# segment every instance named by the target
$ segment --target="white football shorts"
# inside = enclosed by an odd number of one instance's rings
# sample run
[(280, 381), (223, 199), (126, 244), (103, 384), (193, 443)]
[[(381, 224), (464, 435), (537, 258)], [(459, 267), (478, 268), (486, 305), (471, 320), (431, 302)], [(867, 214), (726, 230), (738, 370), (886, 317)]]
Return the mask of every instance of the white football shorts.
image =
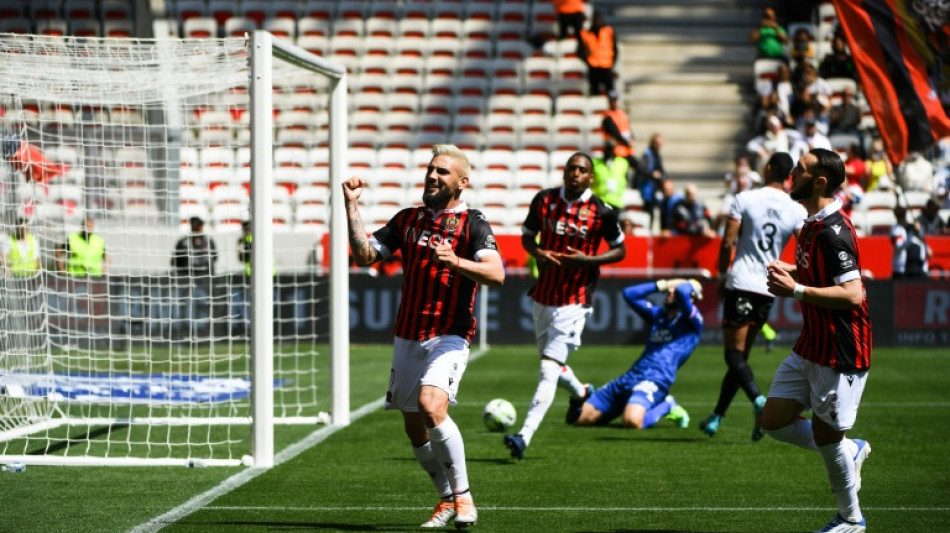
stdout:
[(768, 396), (794, 400), (811, 410), (827, 424), (839, 431), (847, 431), (853, 427), (867, 378), (867, 371), (851, 374), (839, 373), (829, 367), (813, 363), (792, 352), (780, 365), (773, 379)]
[(581, 336), (588, 318), (592, 313), (592, 307), (576, 304), (557, 307), (544, 305), (533, 301), (533, 318), (537, 345), (539, 354), (557, 361), (562, 364), (566, 364), (569, 355), (581, 345)]
[(434, 386), (446, 392), (449, 397), (450, 405), (456, 405), (456, 396), (460, 382), (466, 368), (470, 349), (469, 344), (464, 338), (454, 335), (444, 335), (423, 341), (414, 341), (396, 337), (394, 341), (393, 354), (389, 387), (385, 399), (385, 409), (396, 409), (407, 412), (419, 412), (418, 397), (422, 385)]

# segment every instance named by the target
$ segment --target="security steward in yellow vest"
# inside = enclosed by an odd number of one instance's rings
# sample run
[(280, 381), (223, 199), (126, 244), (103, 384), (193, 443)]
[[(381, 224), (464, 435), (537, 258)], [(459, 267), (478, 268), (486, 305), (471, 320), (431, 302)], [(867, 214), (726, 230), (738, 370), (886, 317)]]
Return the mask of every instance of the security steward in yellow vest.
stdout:
[(613, 27), (604, 24), (603, 14), (596, 10), (593, 15), (592, 22), (589, 30), (582, 30), (579, 46), (579, 56), (588, 66), (589, 96), (606, 94), (614, 90), (613, 69), (617, 55), (617, 47)]
[(40, 268), (39, 251), (35, 237), (27, 231), (26, 220), (20, 219), (16, 230), (9, 240), (9, 249), (3, 258), (5, 266), (12, 277), (30, 277), (36, 275)]
[(99, 277), (105, 274), (108, 261), (104, 239), (94, 233), (94, 222), (93, 218), (87, 218), (84, 223), (84, 230), (70, 234), (66, 243), (56, 253), (57, 266), (60, 271), (65, 272), (71, 277)]
[(623, 192), (626, 188), (628, 183), (627, 174), (630, 168), (630, 164), (626, 158), (613, 156), (613, 151), (611, 143), (607, 143), (604, 148), (605, 154), (604, 158), (592, 158), (593, 166), (593, 182), (591, 186), (592, 192), (607, 204), (619, 210), (623, 210)]

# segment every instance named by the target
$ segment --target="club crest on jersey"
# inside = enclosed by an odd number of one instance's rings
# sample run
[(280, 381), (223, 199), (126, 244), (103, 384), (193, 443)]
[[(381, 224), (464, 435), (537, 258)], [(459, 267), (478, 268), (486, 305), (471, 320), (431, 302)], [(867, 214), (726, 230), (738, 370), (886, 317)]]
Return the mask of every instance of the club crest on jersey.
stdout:
[(586, 220), (590, 217), (590, 211), (587, 207), (583, 207), (578, 210), (578, 218), (581, 220)]
[(454, 230), (458, 228), (459, 224), (459, 218), (454, 216), (447, 218), (444, 222), (444, 227), (449, 230)]
[(838, 255), (839, 260), (844, 261), (848, 259), (848, 255), (847, 252), (843, 251), (840, 251)]

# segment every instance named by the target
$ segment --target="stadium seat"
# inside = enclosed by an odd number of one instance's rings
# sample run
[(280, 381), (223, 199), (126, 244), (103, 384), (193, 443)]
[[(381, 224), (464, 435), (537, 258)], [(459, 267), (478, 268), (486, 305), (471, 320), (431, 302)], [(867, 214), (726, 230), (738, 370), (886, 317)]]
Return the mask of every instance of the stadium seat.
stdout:
[(465, 58), (489, 59), (493, 57), (494, 53), (494, 46), (490, 41), (474, 40), (463, 40), (460, 45), (460, 54)]
[(523, 61), (532, 56), (533, 50), (530, 44), (522, 41), (499, 41), (496, 46), (496, 56), (501, 59), (506, 59), (518, 61)]
[(418, 38), (400, 38), (395, 40), (394, 54), (397, 55), (411, 56), (427, 58), (429, 55), (428, 39)]
[(538, 189), (526, 187), (524, 188), (516, 188), (510, 191), (506, 196), (509, 209), (517, 210), (522, 213), (526, 213), (530, 206), (533, 199), (538, 193)]
[(856, 206), (861, 210), (866, 211), (879, 210), (892, 211), (896, 204), (896, 196), (894, 192), (888, 191), (883, 191), (873, 190), (862, 195), (861, 200)]
[(335, 55), (353, 56), (358, 58), (363, 52), (363, 39), (351, 36), (340, 36), (329, 39), (329, 50), (330, 54)]
[(324, 232), (327, 228), (329, 211), (324, 205), (300, 205), (294, 210), (295, 230), (308, 232), (317, 231)]
[(331, 23), (328, 19), (324, 19), (312, 17), (302, 17), (297, 22), (297, 33), (299, 37), (308, 36), (316, 36), (329, 38), (332, 26)]
[(440, 38), (434, 37), (428, 40), (429, 46), (429, 57), (443, 57), (458, 58), (460, 55), (460, 41), (452, 38)]
[(364, 26), (364, 22), (362, 19), (349, 18), (337, 19), (332, 24), (332, 38), (345, 37), (363, 37), (365, 29)]
[(102, 28), (100, 22), (94, 19), (69, 19), (69, 34), (78, 37), (102, 37)]
[(397, 22), (391, 18), (387, 18), (374, 16), (369, 18), (365, 22), (365, 35), (369, 37), (382, 37), (392, 39), (396, 34), (398, 30)]
[(401, 113), (403, 112), (412, 113), (419, 111), (420, 103), (418, 95), (412, 94), (406, 94), (392, 93), (384, 96), (382, 111), (386, 113), (391, 113), (396, 112)]
[[(297, 25), (293, 19), (283, 18), (269, 18), (262, 21), (261, 27), (275, 36), (295, 43), (297, 36)], [(246, 16), (247, 18), (254, 19), (254, 16)]]
[[(919, 210), (926, 206), (927, 201), (933, 197), (930, 193), (923, 191), (903, 191), (903, 201), (910, 210)], [(943, 220), (946, 220), (945, 216)]]
[(896, 224), (897, 220), (892, 210), (877, 209), (864, 212), (865, 222), (864, 220), (865, 235), (889, 235), (892, 227)]
[(462, 22), (461, 37), (467, 41), (484, 41), (491, 42), (493, 29), (491, 20), (487, 19), (472, 18), (468, 18)]
[(24, 2), (27, 6), (28, 14), (31, 19), (36, 20), (55, 18), (62, 18), (61, 4), (61, 0), (33, 0), (29, 2)]
[(402, 15), (403, 19), (431, 19), (434, 5), (434, 2), (427, 0), (404, 0), (403, 4)]
[(509, 173), (516, 171), (514, 152), (510, 150), (504, 150), (491, 149), (480, 152), (481, 170), (486, 171), (501, 171)]
[(13, 17), (15, 18), (0, 19), (0, 32), (4, 33), (25, 34), (33, 33), (32, 24), (29, 19), (22, 17)]
[(40, 35), (57, 36), (64, 36), (68, 34), (68, 26), (66, 20), (55, 18), (50, 18), (48, 19), (41, 19), (36, 21), (36, 33)]
[(116, 19), (108, 19), (103, 21), (102, 26), (102, 33), (103, 37), (120, 38), (128, 38), (134, 36), (134, 26), (132, 20)]
[(526, 34), (527, 30), (525, 22), (511, 21), (499, 21), (494, 24), (494, 40), (499, 41), (508, 41), (512, 40), (517, 41), (524, 41), (527, 36)]
[(431, 25), (429, 19), (411, 18), (404, 18), (398, 22), (396, 35), (398, 39), (428, 39), (431, 35)]
[(182, 36), (185, 38), (213, 38), (218, 36), (218, 29), (217, 22), (212, 17), (192, 17), (182, 21)]
[(550, 172), (535, 170), (526, 170), (513, 173), (514, 178), (512, 184), (513, 190), (529, 190), (535, 192), (549, 186), (553, 186), (553, 184), (549, 184), (549, 180)]
[(366, 15), (369, 17), (388, 19), (394, 21), (399, 18), (399, 4), (397, 0), (373, 0), (366, 9)]
[(470, 0), (465, 2), (464, 19), (469, 20), (484, 20), (491, 21), (495, 20), (496, 6), (497, 2), (493, 0)]
[(0, 19), (4, 19), (25, 18), (27, 15), (26, 7), (22, 1), (23, 0), (0, 0)]
[[(462, 21), (457, 17), (446, 18), (441, 16), (431, 21), (430, 31), (432, 37), (439, 38), (460, 39), (463, 34)], [(440, 10), (448, 8), (461, 10), (461, 6), (457, 4), (439, 3), (437, 9)]]
[(259, 28), (258, 23), (253, 19), (238, 16), (230, 17), (224, 21), (224, 37), (240, 37), (246, 34), (248, 35)]
[(552, 111), (552, 99), (544, 95), (522, 95), (518, 97), (518, 111), (520, 115), (531, 114), (537, 114), (550, 115)]
[(273, 160), (275, 167), (286, 167), (307, 168), (313, 164), (310, 158), (310, 152), (306, 148), (293, 146), (277, 146), (273, 152)]
[(329, 188), (325, 186), (301, 185), (294, 192), (291, 198), (293, 205), (298, 208), (305, 205), (311, 205), (326, 206), (329, 202)]
[(529, 150), (519, 150), (515, 152), (514, 161), (516, 173), (533, 171), (548, 172), (548, 155), (545, 151)]

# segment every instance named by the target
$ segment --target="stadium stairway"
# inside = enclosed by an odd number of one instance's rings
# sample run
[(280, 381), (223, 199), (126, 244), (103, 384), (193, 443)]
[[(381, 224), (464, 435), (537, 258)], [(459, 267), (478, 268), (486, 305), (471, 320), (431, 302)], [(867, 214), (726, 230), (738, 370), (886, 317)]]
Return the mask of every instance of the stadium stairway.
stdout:
[(636, 148), (639, 153), (646, 147), (651, 133), (658, 132), (664, 136), (664, 163), (670, 176), (679, 184), (695, 181), (708, 205), (722, 194), (722, 175), (732, 169), (735, 155), (753, 135), (750, 126), (755, 93), (753, 83), (754, 46), (748, 38), (758, 23), (768, 0), (601, 0), (597, 4), (614, 27), (621, 45), (621, 71), (623, 75), (624, 103), (637, 139)]

